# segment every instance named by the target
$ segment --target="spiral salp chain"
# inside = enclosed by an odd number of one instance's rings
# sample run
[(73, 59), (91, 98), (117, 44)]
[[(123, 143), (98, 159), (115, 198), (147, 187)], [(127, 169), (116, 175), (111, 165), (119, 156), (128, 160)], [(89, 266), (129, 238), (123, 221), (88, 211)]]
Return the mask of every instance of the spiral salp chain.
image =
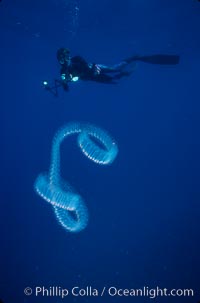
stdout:
[(78, 134), (77, 143), (82, 151), (89, 159), (98, 164), (103, 165), (107, 165), (112, 163), (116, 157), (118, 152), (118, 148), (115, 142), (108, 133), (100, 128), (90, 124), (74, 123), (69, 123), (60, 129), (56, 134), (53, 139), (50, 168), (48, 173), (41, 173), (37, 178), (34, 185), (35, 190), (41, 197), (52, 205), (58, 221), (66, 230), (73, 232), (78, 232), (82, 230), (87, 226), (88, 220), (88, 210), (81, 196), (75, 192), (71, 185), (62, 179), (60, 175), (60, 146), (64, 139), (70, 135), (74, 134)]

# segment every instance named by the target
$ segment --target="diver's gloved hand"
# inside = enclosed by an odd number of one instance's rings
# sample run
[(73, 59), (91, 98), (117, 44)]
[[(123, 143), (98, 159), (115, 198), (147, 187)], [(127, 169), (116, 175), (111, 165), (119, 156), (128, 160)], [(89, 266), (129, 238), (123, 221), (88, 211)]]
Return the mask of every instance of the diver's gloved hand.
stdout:
[(63, 82), (67, 82), (66, 83), (71, 81), (72, 80), (72, 76), (73, 75), (69, 74), (64, 73), (66, 74), (61, 74), (61, 78)]

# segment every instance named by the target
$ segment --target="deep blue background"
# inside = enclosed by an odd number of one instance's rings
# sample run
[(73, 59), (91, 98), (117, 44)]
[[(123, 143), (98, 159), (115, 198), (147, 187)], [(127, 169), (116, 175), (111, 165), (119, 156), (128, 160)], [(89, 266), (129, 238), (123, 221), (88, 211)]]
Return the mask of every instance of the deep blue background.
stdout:
[[(200, 137), (200, 105), (199, 75), (200, 67), (200, 3), (192, 0), (102, 0), (66, 1), (62, 0), (8, 1), (0, 2), (0, 25), (1, 45), (0, 49), (1, 149), (1, 189), (0, 212), (1, 233), (0, 262), (0, 296), (5, 303), (40, 302), (61, 302), (61, 298), (24, 298), (23, 289), (27, 286), (32, 287), (36, 285), (71, 287), (77, 285), (99, 287), (114, 285), (123, 288), (149, 287), (172, 288), (194, 288), (196, 298), (156, 298), (155, 302), (196, 303), (200, 297), (199, 279), (200, 267), (199, 257), (200, 173)], [(119, 153), (115, 162), (109, 167), (98, 166), (83, 156), (75, 144), (75, 137), (70, 139), (62, 147), (62, 176), (70, 182), (84, 198), (88, 207), (90, 216), (88, 227), (80, 234), (70, 234), (58, 225), (51, 207), (34, 193), (33, 184), (38, 174), (49, 167), (51, 143), (54, 134), (59, 127), (72, 120), (91, 122), (109, 131), (118, 143)], [(81, 55), (91, 62), (113, 64), (132, 54), (177, 53), (181, 55), (180, 65), (172, 67), (139, 64), (133, 76), (123, 79), (115, 86), (92, 83), (72, 83), (69, 94), (61, 91), (58, 99), (41, 88), (42, 79), (55, 79), (59, 74), (59, 67), (56, 61), (56, 50), (62, 46), (69, 47), (74, 55)], [(149, 302), (150, 298), (82, 298), (68, 298), (62, 302)], [(76, 3), (80, 10), (76, 17)]]

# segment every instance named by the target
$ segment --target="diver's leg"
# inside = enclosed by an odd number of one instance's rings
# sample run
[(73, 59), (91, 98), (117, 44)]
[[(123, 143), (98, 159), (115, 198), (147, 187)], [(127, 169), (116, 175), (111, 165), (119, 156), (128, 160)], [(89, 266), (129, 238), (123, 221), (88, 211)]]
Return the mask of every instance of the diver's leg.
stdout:
[(119, 72), (126, 67), (128, 63), (125, 61), (123, 61), (119, 63), (111, 66), (107, 66), (102, 64), (96, 64), (100, 69), (102, 72), (106, 73)]

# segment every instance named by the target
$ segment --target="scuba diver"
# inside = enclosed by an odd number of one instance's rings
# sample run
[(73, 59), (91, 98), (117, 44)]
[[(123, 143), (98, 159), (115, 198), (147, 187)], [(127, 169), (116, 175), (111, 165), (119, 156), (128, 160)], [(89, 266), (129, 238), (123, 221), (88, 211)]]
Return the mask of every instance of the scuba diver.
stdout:
[(93, 81), (101, 83), (110, 84), (118, 84), (117, 80), (127, 76), (131, 75), (135, 68), (136, 61), (141, 61), (146, 63), (168, 65), (175, 65), (179, 63), (179, 55), (162, 55), (162, 54), (147, 56), (141, 56), (135, 55), (123, 60), (119, 63), (112, 66), (108, 66), (100, 64), (92, 63), (88, 63), (85, 59), (80, 56), (71, 57), (69, 49), (65, 48), (60, 48), (57, 52), (57, 59), (61, 67), (60, 72), (61, 76), (61, 80), (55, 80), (55, 84), (52, 87), (48, 85), (48, 82), (44, 81), (43, 83), (44, 87), (56, 96), (58, 95), (58, 87), (62, 87), (65, 91), (69, 90), (69, 82), (75, 82), (79, 80), (88, 81)]

